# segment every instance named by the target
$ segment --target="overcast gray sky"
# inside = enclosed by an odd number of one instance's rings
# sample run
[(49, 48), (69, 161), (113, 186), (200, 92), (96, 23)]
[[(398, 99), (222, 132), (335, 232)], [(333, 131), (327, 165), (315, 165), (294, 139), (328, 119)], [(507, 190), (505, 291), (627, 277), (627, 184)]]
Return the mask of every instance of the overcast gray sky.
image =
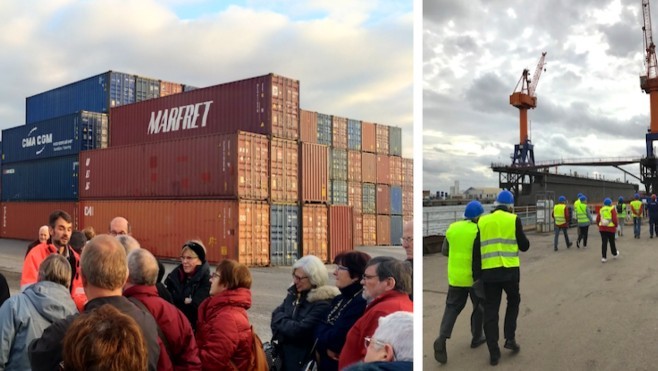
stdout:
[(413, 16), (412, 3), (406, 0), (337, 0), (227, 1), (205, 0), (95, 0), (38, 0), (34, 1), (0, 1), (0, 127), (4, 129), (25, 123), (25, 97), (110, 70), (199, 86), (207, 86), (266, 74), (271, 72), (300, 80), (300, 104), (303, 109), (403, 127), (403, 156), (412, 157)]
[[(528, 112), (531, 141), (535, 144), (535, 161), (579, 158), (638, 157), (646, 154), (645, 135), (649, 126), (649, 97), (640, 90), (639, 77), (644, 68), (641, 0), (587, 0), (583, 1), (545, 0), (482, 0), (466, 1), (437, 0), (423, 2), (423, 189), (448, 191), (457, 179), (462, 190), (471, 187), (498, 186), (498, 174), (491, 171), (491, 162), (511, 163), (510, 155), (519, 139), (519, 110), (509, 105), (509, 98), (524, 68), (529, 68), (532, 76), (542, 51), (547, 52), (545, 69), (537, 86), (538, 107)], [(598, 173), (608, 179), (624, 179), (624, 174), (615, 168), (560, 168), (558, 172)], [(639, 164), (623, 167), (639, 176)], [(654, 7), (653, 28), (658, 28), (658, 8)]]

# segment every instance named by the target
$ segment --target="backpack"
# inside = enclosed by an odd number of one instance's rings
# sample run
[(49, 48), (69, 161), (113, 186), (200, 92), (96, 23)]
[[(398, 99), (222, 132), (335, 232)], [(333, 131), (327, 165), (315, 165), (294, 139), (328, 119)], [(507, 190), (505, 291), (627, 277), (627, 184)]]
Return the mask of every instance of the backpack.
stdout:
[[(269, 369), (268, 364), (264, 350), (262, 342), (259, 337), (255, 332), (252, 325), (251, 327), (252, 337), (252, 349), (251, 356), (248, 368), (245, 370), (252, 371), (268, 371)], [(230, 362), (236, 370), (238, 369), (232, 361)]]

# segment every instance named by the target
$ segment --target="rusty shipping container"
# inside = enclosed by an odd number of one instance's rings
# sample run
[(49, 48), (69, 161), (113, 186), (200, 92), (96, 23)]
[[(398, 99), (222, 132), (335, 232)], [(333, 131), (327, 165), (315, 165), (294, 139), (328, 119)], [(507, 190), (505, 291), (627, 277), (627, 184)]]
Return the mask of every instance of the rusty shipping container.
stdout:
[(376, 157), (377, 164), (376, 167), (377, 167), (376, 171), (377, 183), (390, 185), (391, 175), (391, 170), (389, 156), (385, 155), (378, 154)]
[(314, 143), (318, 143), (318, 116), (317, 112), (308, 111), (306, 110), (300, 109), (300, 115), (299, 140), (303, 142)]
[(353, 212), (353, 246), (363, 246), (363, 218), (361, 213)]
[(233, 134), (223, 134), (181, 139), (81, 152), (80, 163), (80, 181), (81, 199), (107, 199), (111, 198), (132, 199), (205, 198), (215, 197), (267, 200), (269, 191), (269, 144), (266, 136), (252, 133), (240, 132)]
[(362, 183), (362, 212), (365, 214), (375, 214), (377, 209), (376, 206), (377, 189), (375, 184), (369, 183)]
[(401, 181), (403, 187), (413, 187), (413, 159), (401, 158), (401, 169), (402, 177)]
[(402, 158), (395, 156), (389, 156), (390, 176), (390, 185), (401, 186), (402, 184)]
[(347, 180), (353, 182), (362, 182), (362, 155), (360, 151), (356, 151), (348, 150), (347, 169)]
[(346, 181), (348, 177), (348, 161), (347, 150), (343, 149), (335, 148), (330, 148), (330, 179), (337, 180), (341, 180)]
[(168, 96), (173, 94), (177, 94), (183, 92), (183, 85), (181, 84), (170, 82), (164, 81), (160, 81), (160, 96), (163, 97)]
[(348, 182), (348, 205), (353, 207), (355, 213), (362, 213), (362, 205), (363, 201), (362, 196), (362, 184), (359, 182)]
[(302, 202), (315, 203), (324, 203), (328, 202), (328, 189), (329, 185), (328, 162), (329, 149), (326, 145), (307, 143), (302, 142), (300, 145), (299, 167), (300, 175), (300, 199)]
[(391, 204), (390, 187), (389, 185), (377, 184), (376, 187), (376, 213), (383, 215), (389, 215), (391, 212)]
[(401, 156), (402, 148), (402, 129), (398, 127), (392, 127), (392, 125), (389, 129), (389, 154), (393, 156)]
[(240, 130), (282, 138), (297, 140), (299, 123), (299, 81), (276, 75), (271, 74), (223, 84), (149, 100), (125, 106), (110, 109), (111, 135), (110, 145), (115, 146), (150, 142), (204, 135), (233, 133)]
[(362, 152), (361, 162), (362, 176), (361, 181), (365, 183), (377, 183), (377, 155), (370, 153)]
[(376, 153), (377, 151), (377, 138), (375, 124), (363, 121), (361, 125), (362, 131), (362, 143), (361, 147), (363, 152)]
[(302, 206), (302, 256), (311, 255), (316, 256), (326, 263), (328, 262), (328, 218), (326, 205), (314, 205), (308, 204)]
[(376, 153), (388, 155), (389, 153), (389, 126), (380, 124), (375, 124), (376, 134)]
[(160, 258), (178, 259), (183, 242), (192, 239), (200, 239), (207, 248), (207, 260), (214, 264), (224, 259), (234, 259), (249, 266), (265, 266), (270, 264), (269, 254), (270, 208), (266, 202), (231, 200), (122, 200), (120, 201), (80, 201), (79, 206), (79, 229), (91, 226), (98, 231), (105, 231), (110, 220), (119, 214), (131, 222), (133, 236), (139, 241), (141, 246), (147, 249)]
[[(62, 210), (70, 214), (73, 219), (73, 229), (77, 228), (78, 207), (76, 202), (2, 202), (2, 227), (0, 237), (4, 238), (21, 239), (33, 241), (37, 239), (38, 231), (41, 226), (48, 224), (49, 215), (56, 210)], [(106, 224), (109, 224), (109, 219)], [(100, 230), (105, 232), (105, 229)]]
[(299, 152), (299, 145), (297, 141), (276, 138), (272, 138), (270, 142), (270, 195), (271, 202), (298, 202), (299, 198), (298, 186), (299, 184), (299, 164), (298, 160)]
[(402, 214), (405, 215), (413, 215), (413, 187), (403, 187), (402, 190)]
[(329, 262), (332, 263), (336, 255), (342, 252), (353, 251), (353, 209), (349, 206), (335, 206), (331, 205), (328, 209), (329, 217)]
[(391, 217), (387, 215), (377, 215), (376, 218), (377, 229), (376, 233), (377, 245), (384, 246), (391, 246)]
[(336, 148), (347, 149), (347, 118), (336, 116), (332, 116), (332, 146)]
[(371, 214), (362, 214), (363, 246), (377, 246), (377, 215)]

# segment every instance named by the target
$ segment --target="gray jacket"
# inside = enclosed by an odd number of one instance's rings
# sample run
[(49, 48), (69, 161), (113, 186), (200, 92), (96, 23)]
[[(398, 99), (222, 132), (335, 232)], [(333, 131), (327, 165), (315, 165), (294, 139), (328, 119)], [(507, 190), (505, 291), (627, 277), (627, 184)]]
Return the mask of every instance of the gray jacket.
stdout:
[(63, 285), (47, 281), (42, 281), (26, 287), (24, 291), (8, 299), (0, 308), (0, 370), (30, 370), (30, 364), (27, 351), (29, 343), (34, 339), (41, 337), (43, 331), (55, 321), (66, 317), (77, 312), (76, 306), (71, 297), (69, 290)]

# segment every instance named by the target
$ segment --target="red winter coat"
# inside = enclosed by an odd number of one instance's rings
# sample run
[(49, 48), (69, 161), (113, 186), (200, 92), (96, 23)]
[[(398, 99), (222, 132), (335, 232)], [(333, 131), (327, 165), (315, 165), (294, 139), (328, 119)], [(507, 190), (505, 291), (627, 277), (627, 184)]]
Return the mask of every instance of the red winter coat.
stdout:
[[(170, 358), (175, 370), (201, 370), (201, 363), (198, 349), (194, 334), (189, 321), (182, 312), (173, 305), (160, 297), (155, 286), (149, 286), (137, 285), (124, 290), (123, 295), (127, 297), (132, 297), (142, 302), (154, 318), (168, 342), (168, 348), (171, 352)], [(167, 346), (161, 345), (161, 353), (167, 354)]]
[(232, 370), (231, 361), (240, 370), (247, 369), (251, 358), (252, 346), (252, 337), (251, 328), (246, 311), (251, 307), (251, 290), (243, 288), (232, 290), (226, 290), (204, 300), (199, 307), (196, 334), (200, 357), (204, 370)]
[(379, 318), (398, 311), (402, 311), (413, 312), (413, 303), (409, 298), (408, 294), (393, 290), (384, 293), (373, 300), (366, 308), (362, 317), (358, 319), (347, 335), (345, 343), (340, 354), (338, 370), (342, 370), (346, 367), (360, 361), (365, 357), (366, 351), (364, 344), (364, 338), (373, 335), (378, 325)]

